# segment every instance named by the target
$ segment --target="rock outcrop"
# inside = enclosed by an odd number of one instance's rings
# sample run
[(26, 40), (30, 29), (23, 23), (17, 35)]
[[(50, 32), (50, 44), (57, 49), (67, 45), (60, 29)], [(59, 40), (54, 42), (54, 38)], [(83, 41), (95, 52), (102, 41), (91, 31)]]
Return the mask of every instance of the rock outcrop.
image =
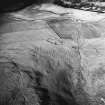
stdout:
[[(25, 10), (22, 12), (16, 13), (15, 15), (11, 14), (4, 16), (0, 28), (0, 105), (105, 105), (105, 74), (104, 76), (105, 70), (105, 44), (104, 40), (105, 26), (105, 19), (98, 21), (82, 21), (72, 17), (71, 18), (64, 14), (63, 15), (59, 14), (55, 14), (49, 11), (44, 11), (36, 9), (30, 11), (30, 7), (29, 10)], [(18, 18), (14, 18), (13, 16), (17, 16)], [(21, 19), (19, 19), (20, 15)]]

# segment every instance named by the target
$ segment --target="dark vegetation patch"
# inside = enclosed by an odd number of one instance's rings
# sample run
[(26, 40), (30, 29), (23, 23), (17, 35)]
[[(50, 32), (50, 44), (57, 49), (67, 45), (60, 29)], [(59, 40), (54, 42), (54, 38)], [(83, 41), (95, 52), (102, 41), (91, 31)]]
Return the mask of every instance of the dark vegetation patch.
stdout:
[(49, 75), (45, 75), (41, 72), (31, 68), (24, 67), (14, 62), (0, 62), (0, 105), (77, 105), (73, 95), (72, 96), (72, 92), (70, 90), (71, 84), (69, 80), (68, 79), (68, 75), (66, 72), (66, 70), (62, 70), (58, 72), (56, 71), (53, 73)]

